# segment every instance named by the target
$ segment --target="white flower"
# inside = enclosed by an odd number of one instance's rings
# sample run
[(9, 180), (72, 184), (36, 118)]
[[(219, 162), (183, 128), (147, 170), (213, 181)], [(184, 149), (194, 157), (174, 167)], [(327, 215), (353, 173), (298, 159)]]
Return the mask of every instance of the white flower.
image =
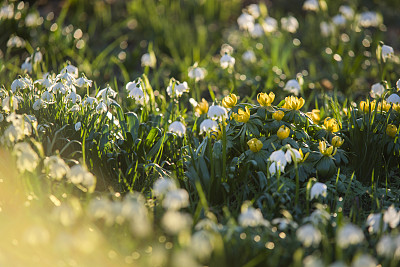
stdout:
[(205, 119), (200, 125), (200, 134), (205, 133), (212, 131), (217, 131), (218, 129), (218, 125), (216, 121), (209, 119)]
[(79, 87), (91, 87), (92, 85), (92, 80), (90, 80), (85, 77), (81, 77), (75, 80), (75, 85)]
[(183, 189), (176, 189), (167, 192), (164, 199), (163, 200), (162, 204), (164, 208), (171, 210), (179, 210), (179, 209), (187, 207), (189, 204), (189, 195), (187, 191)]
[(266, 19), (265, 17), (264, 23), (262, 25), (266, 33), (271, 33), (276, 31), (278, 27), (278, 23), (277, 20), (271, 17), (267, 17)]
[(254, 38), (258, 38), (264, 35), (264, 30), (262, 26), (258, 23), (254, 25), (253, 29), (252, 29), (249, 31), (250, 35)]
[(255, 227), (261, 225), (265, 225), (265, 221), (261, 212), (260, 209), (256, 209), (250, 206), (250, 207), (244, 204), (241, 209), (241, 213), (238, 218), (238, 223), (243, 227)]
[(287, 161), (287, 163), (291, 163), (293, 158), (296, 162), (299, 162), (302, 158), (299, 151), (293, 148), (289, 147), (286, 152), (285, 155), (285, 157)]
[(29, 72), (27, 73), (32, 73), (32, 64), (30, 62), (30, 57), (28, 57), (28, 59), (27, 57), (25, 61), (21, 66), (21, 70), (24, 71)]
[(393, 257), (393, 254), (396, 248), (396, 245), (392, 239), (387, 233), (386, 235), (382, 236), (377, 245), (376, 244), (376, 248), (378, 255), (383, 256), (389, 258)]
[(179, 83), (178, 81), (174, 84), (170, 84), (167, 88), (166, 90), (169, 96), (171, 97), (176, 96), (176, 97), (180, 97), (182, 96), (184, 92), (189, 92), (189, 88), (187, 82)]
[(141, 60), (141, 65), (144, 66), (148, 66), (152, 68), (154, 68), (156, 65), (156, 58), (154, 54), (155, 53), (146, 53), (142, 55)]
[(42, 62), (43, 58), (43, 56), (41, 52), (39, 51), (38, 51), (34, 53), (33, 56), (33, 60), (34, 64), (36, 64)]
[(400, 78), (396, 83), (397, 90), (399, 91), (400, 89)]
[(317, 0), (306, 0), (303, 5), (303, 10), (313, 11), (317, 11), (319, 9), (319, 5)]
[(144, 93), (140, 82), (129, 82), (126, 84), (126, 88), (129, 93), (128, 94), (128, 98), (132, 98), (136, 101), (142, 104), (144, 103)]
[(116, 93), (110, 86), (105, 87), (107, 88), (102, 89), (97, 93), (96, 98), (99, 98), (101, 96), (104, 100), (108, 98), (106, 97), (112, 96), (110, 97), (115, 97), (117, 95), (117, 91)]
[(47, 157), (44, 161), (44, 165), (50, 177), (55, 180), (60, 180), (68, 173), (69, 169), (68, 165), (58, 156), (49, 156), (51, 157)]
[(29, 13), (25, 18), (25, 23), (27, 27), (33, 27), (38, 25), (39, 17), (40, 16), (36, 13)]
[(19, 105), (18, 105), (23, 99), (17, 96), (15, 96), (11, 95), (4, 98), (2, 102), (2, 109), (6, 112), (8, 112), (18, 110)]
[(368, 11), (361, 13), (361, 14), (359, 18), (359, 23), (362, 27), (366, 28), (371, 27), (378, 27), (381, 23), (381, 17), (375, 12), (369, 11)]
[(37, 99), (34, 103), (32, 107), (34, 110), (38, 110), (42, 108), (46, 108), (47, 107), (46, 102), (39, 98), (40, 99)]
[(254, 52), (251, 50), (247, 50), (247, 51), (243, 53), (242, 58), (242, 60), (246, 62), (253, 63), (256, 61), (256, 57)]
[[(278, 163), (284, 167), (285, 167), (288, 161), (288, 160), (285, 153), (281, 150), (277, 150), (272, 153), (269, 158), (269, 161)], [(289, 153), (289, 158), (291, 161), (291, 156)]]
[(12, 152), (16, 155), (17, 159), (16, 163), (17, 167), (17, 169), (21, 172), (27, 171), (29, 172), (33, 172), (36, 168), (38, 164), (39, 160), (39, 156), (37, 154), (31, 147), (28, 143), (23, 142), (21, 143), (17, 143), (14, 147), (14, 151)]
[(392, 204), (384, 213), (383, 217), (383, 221), (388, 224), (391, 228), (396, 228), (400, 221), (400, 212), (399, 212), (395, 209), (393, 205)]
[(351, 267), (376, 267), (377, 265), (377, 263), (375, 259), (371, 256), (367, 254), (362, 254), (364, 255), (359, 256), (353, 260)]
[(385, 90), (385, 87), (380, 83), (376, 83), (372, 85), (370, 93), (370, 96), (373, 98), (381, 97)]
[(387, 45), (383, 45), (382, 48), (382, 58), (385, 63), (386, 61), (386, 59), (391, 58), (393, 55), (394, 57), (394, 51), (392, 47)]
[(260, 15), (261, 13), (259, 5), (255, 4), (250, 4), (247, 8), (248, 13), (254, 17), (254, 19), (257, 19)]
[(24, 39), (18, 36), (12, 36), (7, 42), (7, 47), (12, 48), (14, 47), (19, 48), (25, 47), (26, 43)]
[(353, 224), (349, 223), (347, 224), (341, 228), (339, 230), (337, 234), (337, 240), (336, 238), (338, 245), (342, 248), (346, 248), (351, 245), (355, 245), (361, 243), (364, 239), (364, 234), (362, 230), (357, 226)]
[(70, 112), (76, 112), (80, 111), (80, 106), (78, 104), (74, 104), (70, 109)]
[(273, 224), (278, 225), (278, 229), (282, 230), (282, 231), (286, 230), (288, 226), (290, 226), (294, 228), (297, 228), (298, 226), (299, 225), (295, 222), (286, 218), (276, 218), (272, 220), (272, 222)]
[[(95, 188), (96, 184), (96, 180), (95, 176), (86, 169), (86, 168), (79, 164), (77, 164), (70, 168), (69, 172), (67, 173), (67, 177), (73, 184), (78, 185), (83, 185), (89, 192), (93, 192)], [(82, 188), (78, 187), (82, 190), (84, 189)]]
[(194, 233), (191, 238), (190, 247), (192, 254), (196, 255), (197, 258), (202, 261), (207, 260), (209, 259), (212, 253), (214, 248), (213, 235), (209, 232), (205, 230), (201, 230)]
[(333, 24), (335, 24), (337, 26), (344, 26), (346, 23), (346, 18), (341, 14), (337, 14), (339, 15), (335, 15), (332, 19)]
[(381, 220), (382, 219), (382, 215), (379, 213), (374, 213), (376, 214), (371, 214), (367, 217), (366, 224), (368, 228), (368, 232), (371, 233), (378, 233), (381, 229), (381, 227), (383, 231), (385, 231), (387, 227), (387, 224), (383, 222), (383, 226)]
[(301, 88), (299, 82), (295, 79), (290, 79), (286, 84), (283, 90), (286, 91), (287, 91), (298, 96), (301, 90)]
[(58, 83), (54, 83), (49, 90), (50, 91), (52, 91), (54, 93), (61, 92), (59, 93), (65, 94), (70, 91), (69, 88), (68, 88), (61, 82), (56, 82)]
[(167, 178), (160, 178), (154, 183), (153, 188), (153, 194), (157, 197), (159, 197), (164, 195), (168, 192), (177, 189), (175, 182), (171, 179)]
[(22, 90), (28, 87), (28, 85), (21, 79), (17, 79), (13, 81), (11, 85), (11, 89), (14, 94), (16, 91), (16, 90), (20, 89)]
[(96, 107), (96, 112), (101, 113), (103, 113), (107, 111), (107, 105), (102, 101), (100, 101), (98, 105)]
[(77, 122), (74, 127), (76, 131), (79, 131), (81, 128), (81, 122)]
[(295, 17), (291, 16), (287, 16), (289, 17), (285, 17), (281, 18), (281, 25), (284, 30), (291, 33), (295, 33), (297, 30), (299, 26), (298, 20)]
[(233, 67), (235, 64), (235, 58), (229, 55), (230, 54), (225, 54), (221, 57), (220, 62), (221, 68), (225, 69), (228, 68), (233, 68)]
[(81, 102), (81, 97), (78, 93), (77, 95), (74, 91), (72, 91), (65, 97), (64, 101), (67, 102), (69, 101), (75, 104), (75, 103), (79, 102), (77, 103)]
[(90, 97), (88, 96), (83, 102), (83, 104), (85, 107), (90, 106), (88, 107), (94, 108), (94, 106), (98, 104), (98, 102), (96, 98), (92, 97)]
[(78, 78), (78, 68), (70, 64), (71, 65), (68, 65), (62, 69), (60, 73), (63, 74), (63, 73), (67, 73), (73, 76), (75, 79)]
[(305, 257), (303, 261), (303, 266), (306, 267), (320, 267), (325, 266), (323, 262), (318, 256), (310, 255), (306, 257)]
[(317, 209), (313, 211), (310, 216), (304, 218), (304, 221), (310, 222), (314, 225), (325, 224), (325, 226), (331, 217), (331, 215), (325, 210), (321, 209)]
[(0, 20), (5, 19), (12, 19), (14, 16), (14, 5), (12, 4), (6, 5), (8, 4), (4, 4), (0, 9)]
[(227, 116), (227, 110), (223, 107), (218, 105), (214, 105), (210, 107), (209, 108), (208, 113), (208, 117), (214, 120), (222, 120), (226, 118)]
[(341, 7), (340, 5), (339, 12), (347, 19), (352, 19), (354, 16), (354, 11), (351, 7), (346, 5), (342, 5)]
[(328, 36), (332, 35), (335, 30), (334, 25), (330, 23), (323, 21), (320, 23), (320, 27), (321, 33), (324, 37), (328, 37)]
[(269, 171), (271, 175), (274, 175), (279, 172), (282, 173), (284, 172), (285, 165), (284, 165), (280, 162), (274, 162), (276, 161), (272, 162), (269, 168)]
[(238, 17), (237, 22), (238, 24), (240, 29), (247, 30), (251, 30), (254, 26), (254, 21), (255, 23), (254, 17), (247, 13), (243, 13)]
[(204, 79), (207, 73), (206, 69), (202, 68), (197, 66), (198, 63), (196, 62), (193, 66), (189, 68), (188, 73), (188, 77), (195, 80), (195, 82), (197, 82)]
[(186, 130), (186, 128), (183, 123), (180, 122), (180, 121), (176, 121), (172, 123), (171, 123), (168, 129), (168, 131), (176, 134), (181, 137), (185, 134)]
[(36, 80), (34, 83), (38, 83), (45, 87), (46, 89), (50, 90), (54, 83), (54, 82), (51, 76), (48, 73), (42, 76), (44, 77), (41, 79)]
[(399, 104), (400, 102), (400, 96), (398, 94), (394, 93), (395, 94), (392, 94), (388, 97), (386, 101), (387, 101), (387, 103), (391, 104), (391, 103), (395, 104)]
[(321, 240), (321, 232), (311, 224), (306, 224), (297, 229), (296, 234), (297, 237), (300, 242), (306, 247), (314, 246), (318, 246)]
[(327, 194), (327, 188), (326, 184), (318, 182), (316, 182), (312, 187), (310, 193), (310, 199), (316, 198), (316, 200), (319, 196), (323, 196), (321, 197), (326, 198)]
[(162, 219), (161, 223), (163, 227), (168, 234), (175, 235), (179, 234), (182, 231), (187, 230), (191, 227), (192, 223), (192, 218), (189, 214), (176, 211), (172, 211), (168, 210), (164, 215)]
[(41, 96), (41, 98), (43, 101), (50, 102), (54, 101), (54, 95), (50, 92), (48, 91), (44, 91)]

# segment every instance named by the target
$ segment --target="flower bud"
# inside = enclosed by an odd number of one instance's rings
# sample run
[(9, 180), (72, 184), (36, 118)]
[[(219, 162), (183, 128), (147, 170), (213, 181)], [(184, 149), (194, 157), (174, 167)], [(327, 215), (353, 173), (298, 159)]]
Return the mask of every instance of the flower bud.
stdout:
[(274, 119), (278, 121), (281, 121), (283, 119), (284, 115), (285, 115), (283, 111), (279, 110), (277, 111), (272, 114), (273, 118)]
[(237, 103), (237, 96), (234, 94), (230, 94), (229, 96), (225, 96), (222, 101), (222, 105), (226, 108), (230, 108), (234, 107)]
[(394, 138), (396, 136), (398, 128), (396, 126), (392, 124), (388, 124), (386, 130), (386, 134), (391, 137)]
[(270, 106), (274, 100), (275, 98), (275, 94), (272, 92), (268, 93), (270, 94), (264, 93), (259, 93), (257, 96), (257, 100), (261, 106)]
[(284, 126), (283, 124), (278, 130), (277, 132), (277, 136), (282, 140), (288, 137), (290, 133), (290, 129), (289, 128)]
[(249, 140), (247, 143), (251, 151), (256, 153), (257, 152), (261, 150), (263, 146), (262, 142), (256, 138), (252, 138), (254, 139)]

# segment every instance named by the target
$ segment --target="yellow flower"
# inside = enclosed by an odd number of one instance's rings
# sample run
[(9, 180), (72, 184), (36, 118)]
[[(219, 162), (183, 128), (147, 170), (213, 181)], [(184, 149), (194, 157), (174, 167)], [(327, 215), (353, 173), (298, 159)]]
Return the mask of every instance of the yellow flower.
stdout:
[(250, 112), (248, 108), (249, 107), (245, 107), (245, 110), (241, 109), (239, 109), (237, 114), (235, 113), (232, 114), (233, 117), (236, 121), (245, 123), (249, 120), (250, 116)]
[(298, 98), (294, 96), (289, 96), (285, 98), (285, 105), (284, 103), (283, 108), (288, 109), (294, 110), (298, 110), (304, 105), (305, 101), (302, 97)]
[(222, 131), (218, 129), (219, 130), (213, 131), (211, 133), (211, 138), (215, 140), (216, 138), (216, 140), (220, 140), (222, 137)]
[(283, 125), (278, 129), (277, 134), (277, 136), (282, 140), (288, 137), (290, 133), (290, 129), (287, 127)]
[(324, 128), (329, 132), (338, 132), (340, 129), (340, 127), (337, 121), (333, 118), (327, 117), (324, 121)]
[(237, 96), (234, 94), (230, 94), (229, 96), (225, 96), (222, 101), (222, 105), (226, 108), (230, 108), (234, 107), (237, 103)]
[(360, 104), (360, 108), (363, 112), (368, 113), (369, 113), (370, 110), (373, 111), (375, 110), (376, 102), (376, 100), (373, 100), (371, 103), (368, 99), (367, 101), (361, 101)]
[(391, 137), (394, 138), (396, 136), (398, 128), (396, 126), (392, 124), (388, 124), (386, 130), (386, 134)]
[(393, 104), (392, 109), (400, 113), (400, 104), (394, 104), (396, 103), (392, 104), (392, 106)]
[(275, 94), (272, 92), (268, 93), (270, 94), (264, 93), (259, 93), (257, 96), (257, 100), (261, 106), (270, 106), (274, 100), (275, 98)]
[(275, 112), (272, 114), (272, 115), (274, 119), (278, 121), (282, 120), (285, 114), (283, 111), (279, 110)]
[(249, 140), (247, 143), (249, 147), (252, 152), (257, 152), (261, 150), (263, 146), (262, 142), (256, 138), (252, 138), (254, 139)]
[(343, 142), (344, 144), (344, 139), (340, 138), (342, 137), (336, 136), (332, 138), (332, 144), (334, 147), (338, 147), (342, 146)]
[(384, 99), (383, 101), (378, 103), (378, 111), (383, 111), (388, 112), (391, 106), (391, 104), (387, 103)]
[(207, 114), (209, 106), (208, 102), (203, 98), (201, 102), (199, 102), (195, 108), (195, 112), (200, 115), (205, 114)]
[(308, 157), (310, 153), (311, 152), (308, 152), (304, 155), (300, 147), (299, 151), (301, 158), (300, 162), (304, 162)]
[(319, 144), (319, 149), (321, 153), (325, 156), (329, 156), (333, 155), (332, 156), (336, 154), (337, 148), (332, 146), (328, 148), (326, 147), (326, 143), (324, 141), (320, 141)]
[(306, 115), (308, 115), (316, 125), (317, 124), (319, 123), (321, 118), (320, 117), (320, 110), (318, 109), (313, 109), (312, 112), (307, 112)]

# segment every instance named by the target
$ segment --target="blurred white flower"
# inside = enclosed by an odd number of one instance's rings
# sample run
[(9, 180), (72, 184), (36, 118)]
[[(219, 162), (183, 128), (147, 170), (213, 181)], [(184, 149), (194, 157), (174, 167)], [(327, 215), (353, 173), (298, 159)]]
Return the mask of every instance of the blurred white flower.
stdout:
[(86, 190), (90, 192), (93, 192), (95, 188), (96, 184), (96, 177), (83, 166), (79, 164), (77, 164), (70, 168), (69, 172), (67, 173), (67, 177), (69, 181), (76, 185), (81, 185), (85, 187), (83, 188), (82, 188), (78, 186), (81, 190)]
[(247, 50), (247, 51), (243, 53), (242, 58), (242, 60), (246, 62), (253, 63), (256, 61), (256, 57), (254, 52), (251, 50)]
[(394, 93), (390, 95), (386, 100), (387, 103), (392, 104), (392, 103), (395, 104), (399, 104), (400, 102), (400, 96), (396, 93)]
[(26, 136), (30, 136), (32, 132), (32, 125), (24, 119), (24, 116), (19, 114), (11, 113), (11, 114), (7, 116), (6, 121), (8, 122), (12, 122), (12, 124), (8, 126), (4, 132), (3, 136), (1, 137), (1, 141), (9, 144), (22, 139)]
[(217, 105), (211, 105), (213, 106), (209, 107), (208, 113), (208, 117), (212, 119), (213, 120), (222, 120), (226, 118), (227, 116), (227, 111), (224, 107)]
[(180, 97), (182, 96), (184, 92), (189, 92), (189, 88), (187, 83), (186, 81), (182, 83), (181, 83), (177, 81), (175, 84), (170, 84), (167, 88), (166, 90), (169, 96), (171, 97), (176, 96), (176, 97)]
[(281, 25), (282, 29), (286, 31), (291, 33), (295, 33), (299, 27), (299, 25), (298, 21), (295, 17), (291, 16), (287, 16), (289, 17), (285, 17), (281, 18)]
[(318, 257), (313, 255), (308, 255), (310, 256), (305, 257), (303, 261), (303, 266), (306, 267), (320, 267), (325, 266), (323, 261)]
[(188, 69), (188, 77), (195, 80), (195, 82), (197, 82), (204, 79), (207, 73), (207, 72), (205, 68), (198, 67), (198, 63), (196, 62), (193, 66)]
[(251, 15), (252, 15), (254, 19), (257, 19), (261, 14), (260, 8), (259, 5), (255, 4), (249, 4), (251, 5), (247, 6), (247, 12)]
[(312, 225), (310, 224), (306, 224), (297, 229), (296, 234), (297, 237), (300, 242), (306, 247), (314, 246), (318, 246), (321, 241), (322, 236), (320, 231)]
[(34, 13), (30, 13), (26, 15), (25, 19), (25, 23), (27, 27), (33, 27), (38, 25), (39, 20), (39, 16), (35, 11)]
[(324, 37), (327, 37), (333, 34), (335, 30), (335, 28), (333, 24), (323, 21), (320, 23), (320, 27), (321, 33)]
[(5, 19), (12, 19), (14, 16), (14, 5), (12, 4), (4, 4), (0, 9), (0, 20)]
[(303, 5), (303, 10), (313, 11), (317, 11), (319, 9), (319, 5), (317, 0), (306, 0)]
[(327, 188), (326, 184), (318, 182), (316, 182), (312, 187), (310, 191), (310, 199), (314, 199), (315, 197), (317, 200), (319, 196), (323, 196), (321, 197), (326, 198), (327, 194)]
[(371, 27), (377, 27), (381, 24), (382, 18), (375, 12), (370, 11), (366, 11), (366, 12), (361, 13), (359, 19), (359, 23), (362, 27), (366, 28)]
[(336, 261), (334, 262), (327, 266), (330, 267), (348, 267), (348, 265), (342, 261)]
[(389, 228), (396, 228), (398, 225), (400, 221), (400, 212), (399, 212), (395, 209), (393, 205), (391, 205), (384, 213), (383, 217), (383, 221), (391, 227)]
[[(93, 218), (99, 220), (99, 219), (103, 219), (106, 225), (108, 225), (108, 226), (112, 225), (117, 215), (115, 214), (114, 213), (113, 204), (109, 199), (105, 198), (95, 198), (90, 201), (88, 208), (89, 215)], [(114, 203), (118, 203), (120, 206), (120, 202), (114, 202)]]
[(383, 222), (382, 221), (382, 215), (379, 213), (374, 213), (376, 214), (371, 214), (367, 217), (366, 224), (368, 228), (368, 232), (371, 233), (378, 233), (381, 229), (381, 227), (384, 232), (387, 228), (387, 224)]
[(353, 18), (354, 16), (354, 11), (351, 7), (346, 5), (343, 5), (339, 7), (339, 11), (347, 20), (348, 18), (348, 20)]
[(261, 209), (256, 209), (252, 207), (245, 204), (243, 204), (241, 209), (241, 213), (238, 218), (238, 223), (243, 227), (253, 227), (260, 226), (264, 225), (264, 226), (268, 224), (266, 220), (264, 218), (260, 210)]
[(286, 84), (283, 90), (286, 91), (287, 91), (298, 96), (301, 90), (301, 88), (299, 82), (295, 79), (290, 79)]
[(381, 97), (385, 90), (385, 87), (380, 83), (376, 83), (371, 86), (370, 96), (373, 98)]
[(51, 156), (44, 159), (44, 166), (48, 173), (49, 177), (55, 180), (60, 180), (67, 174), (69, 170), (69, 166), (64, 162), (64, 160), (59, 157), (60, 156)]
[(399, 92), (400, 90), (400, 78), (396, 83), (396, 87)]
[(24, 39), (18, 36), (11, 36), (9, 40), (7, 42), (7, 47), (12, 48), (20, 48), (25, 47), (26, 43)]
[(5, 112), (9, 112), (13, 111), (18, 110), (20, 101), (21, 102), (23, 102), (23, 100), (20, 96), (12, 95), (4, 98), (2, 102), (2, 108)]
[(287, 229), (288, 226), (290, 226), (294, 228), (297, 228), (298, 226), (299, 225), (295, 222), (286, 218), (276, 218), (272, 220), (272, 224), (278, 225), (278, 229), (283, 231)]
[(23, 234), (23, 238), (25, 242), (32, 246), (43, 245), (49, 243), (50, 239), (50, 234), (48, 230), (44, 226), (40, 225), (32, 225), (28, 229), (27, 228)]
[(91, 87), (92, 85), (92, 80), (90, 80), (85, 77), (81, 77), (75, 80), (75, 85), (79, 87)]
[(229, 68), (233, 68), (233, 67), (235, 64), (235, 58), (229, 55), (230, 54), (225, 54), (221, 57), (220, 62), (221, 68), (225, 69)]
[(25, 71), (29, 73), (32, 73), (32, 65), (30, 61), (31, 58), (29, 57), (27, 58), (26, 58), (24, 62), (21, 66), (21, 70), (25, 72)]
[(385, 45), (383, 45), (382, 48), (382, 58), (385, 63), (386, 61), (386, 60), (392, 57), (393, 55), (394, 57), (394, 50), (391, 46)]
[(250, 31), (254, 27), (254, 23), (255, 21), (253, 16), (247, 13), (243, 13), (238, 17), (237, 22), (238, 24), (240, 29), (244, 30), (248, 30)]
[(161, 223), (163, 227), (168, 234), (175, 235), (179, 234), (182, 231), (187, 230), (191, 227), (192, 223), (192, 218), (189, 214), (180, 212), (178, 211), (168, 210), (164, 215), (162, 219)]
[(318, 208), (311, 213), (310, 216), (304, 218), (305, 223), (306, 222), (310, 222), (314, 225), (317, 225), (322, 224), (326, 225), (331, 217), (331, 215), (325, 210)]
[(175, 121), (169, 125), (168, 131), (176, 134), (181, 137), (185, 134), (186, 130), (186, 128), (183, 123), (182, 123), (179, 121)]
[(14, 94), (18, 89), (22, 90), (28, 87), (28, 85), (24, 82), (25, 81), (21, 79), (17, 79), (13, 81), (11, 85), (11, 89)]
[(14, 147), (13, 154), (17, 157), (16, 166), (17, 164), (17, 169), (21, 172), (27, 171), (29, 172), (33, 172), (36, 168), (39, 162), (39, 158), (37, 154), (31, 147), (28, 143), (24, 142), (20, 143), (17, 143)]
[(200, 134), (207, 133), (213, 131), (217, 131), (218, 129), (218, 125), (216, 121), (209, 119), (205, 119), (200, 125)]
[(153, 68), (156, 66), (156, 58), (154, 53), (146, 53), (142, 55), (141, 60), (141, 65), (143, 66), (147, 66)]
[(35, 110), (40, 110), (42, 108), (46, 108), (47, 106), (46, 102), (44, 101), (40, 98), (38, 99), (33, 103), (32, 108)]
[(377, 254), (388, 258), (392, 258), (393, 256), (393, 254), (396, 249), (396, 245), (390, 235), (386, 234), (387, 235), (382, 236), (376, 246)]
[(342, 248), (346, 248), (351, 245), (355, 245), (361, 243), (364, 239), (364, 234), (362, 230), (357, 226), (353, 224), (349, 223), (339, 229), (337, 235), (337, 240), (336, 238), (338, 245)]
[(187, 207), (189, 204), (189, 196), (187, 191), (183, 189), (176, 189), (174, 190), (168, 191), (165, 196), (162, 203), (163, 207), (169, 210), (179, 210), (179, 209)]
[(68, 73), (68, 74), (72, 75), (72, 77), (76, 79), (77, 77), (78, 79), (78, 68), (70, 64), (68, 65), (61, 70), (60, 74)]
[(43, 57), (42, 53), (38, 50), (33, 54), (33, 62), (34, 64), (38, 64), (38, 63), (42, 62), (43, 58)]
[(79, 131), (81, 128), (81, 122), (77, 122), (74, 127), (76, 131)]
[(342, 14), (338, 14), (336, 15), (332, 18), (332, 20), (333, 24), (337, 26), (344, 26), (346, 23), (346, 19)]
[(209, 259), (213, 251), (214, 247), (214, 239), (212, 234), (207, 231), (203, 230), (202, 230), (195, 232), (192, 236), (190, 244), (190, 249), (192, 253), (193, 254), (201, 261), (205, 261)]
[(254, 25), (253, 30), (252, 28), (249, 32), (251, 36), (251, 37), (256, 38), (258, 38), (264, 35), (264, 28), (258, 23)]
[(154, 183), (153, 188), (153, 194), (157, 197), (159, 197), (164, 195), (168, 192), (177, 189), (175, 182), (172, 179), (168, 178), (160, 178)]
[(362, 254), (364, 255), (359, 256), (354, 259), (353, 260), (351, 267), (376, 267), (377, 265), (376, 259), (371, 256), (367, 254)]
[(263, 28), (266, 33), (271, 33), (277, 31), (278, 27), (278, 23), (277, 20), (271, 17), (266, 17), (264, 21), (264, 23), (262, 23)]

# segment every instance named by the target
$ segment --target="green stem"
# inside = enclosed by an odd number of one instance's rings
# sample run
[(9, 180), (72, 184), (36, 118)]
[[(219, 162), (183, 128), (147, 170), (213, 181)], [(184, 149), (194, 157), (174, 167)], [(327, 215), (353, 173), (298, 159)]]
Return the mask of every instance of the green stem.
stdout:
[(222, 181), (226, 182), (227, 181), (226, 176), (226, 150), (227, 146), (226, 133), (226, 128), (225, 121), (222, 121), (222, 129), (223, 133), (222, 140), (223, 147), (222, 148), (223, 165), (222, 172)]

